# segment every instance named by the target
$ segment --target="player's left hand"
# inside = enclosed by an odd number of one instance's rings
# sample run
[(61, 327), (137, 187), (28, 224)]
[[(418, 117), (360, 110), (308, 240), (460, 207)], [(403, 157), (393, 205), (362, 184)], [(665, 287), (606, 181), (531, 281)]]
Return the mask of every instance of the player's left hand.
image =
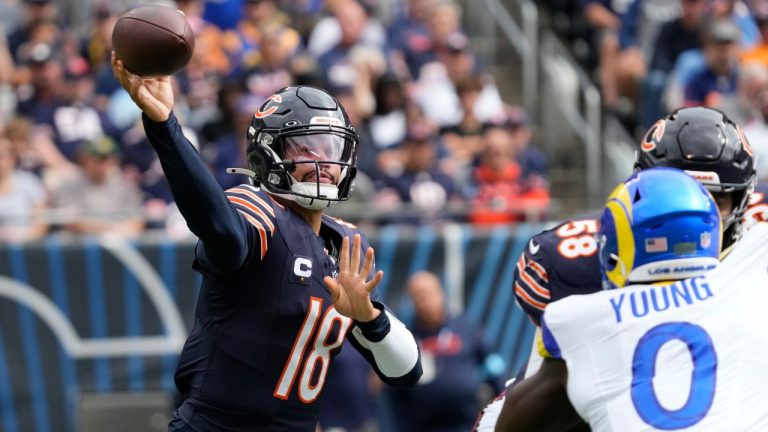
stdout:
[(339, 313), (359, 322), (368, 322), (378, 317), (381, 311), (374, 307), (370, 299), (370, 294), (382, 279), (383, 271), (378, 271), (370, 281), (366, 281), (373, 267), (374, 257), (374, 250), (370, 247), (366, 250), (365, 259), (361, 267), (361, 237), (358, 233), (353, 236), (353, 242), (351, 254), (349, 249), (349, 237), (344, 237), (341, 246), (339, 264), (339, 274), (336, 280), (328, 276), (324, 277), (324, 282), (331, 294), (336, 309)]

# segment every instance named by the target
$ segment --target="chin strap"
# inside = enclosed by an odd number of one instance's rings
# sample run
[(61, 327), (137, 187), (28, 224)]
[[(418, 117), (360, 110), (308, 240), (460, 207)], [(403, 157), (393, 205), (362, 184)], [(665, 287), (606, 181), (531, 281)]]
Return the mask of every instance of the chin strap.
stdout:
[[(320, 191), (320, 196), (316, 197), (302, 196), (298, 196), (290, 194), (284, 194), (269, 192), (274, 195), (282, 197), (296, 202), (303, 207), (312, 210), (317, 210), (324, 209), (331, 206), (336, 200), (338, 196), (338, 188), (336, 185), (324, 184), (320, 184), (313, 182), (297, 182), (290, 174), (289, 176), (292, 181), (291, 190), (304, 195), (312, 195)], [(247, 175), (253, 184), (257, 174), (251, 170), (243, 168), (227, 168), (226, 171), (228, 174)]]
[[(329, 184), (320, 184), (313, 182), (298, 182), (291, 185), (291, 191), (302, 195), (294, 195), (294, 200), (303, 207), (312, 210), (318, 210), (330, 207), (336, 200), (338, 196), (338, 186)], [(319, 191), (319, 196), (313, 196)]]

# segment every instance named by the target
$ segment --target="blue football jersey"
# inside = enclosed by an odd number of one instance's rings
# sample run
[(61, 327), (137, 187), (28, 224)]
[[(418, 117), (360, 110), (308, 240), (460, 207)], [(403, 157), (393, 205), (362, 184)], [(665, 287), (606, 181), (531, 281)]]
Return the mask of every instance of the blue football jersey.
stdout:
[[(319, 410), (318, 404), (333, 357), (337, 354), (353, 321), (335, 311), (330, 293), (323, 283), (323, 277), (337, 275), (338, 250), (342, 237), (361, 232), (352, 225), (324, 215), (320, 236), (297, 214), (283, 206), (262, 191), (250, 185), (241, 185), (226, 191), (227, 198), (249, 223), (248, 238), (255, 246), (241, 269), (224, 277), (207, 272), (196, 262), (195, 267), (204, 273), (193, 330), (184, 347), (175, 378), (178, 388), (185, 393), (186, 403), (222, 422), (208, 425), (216, 430), (231, 430), (247, 425), (259, 425), (254, 430), (314, 430)], [(369, 244), (363, 236), (363, 253)], [(219, 370), (226, 370), (227, 374), (215, 375)]]
[(514, 290), (517, 301), (538, 327), (540, 319), (547, 304), (573, 294), (585, 294), (601, 290), (601, 280), (599, 271), (598, 248), (595, 236), (599, 226), (599, 214), (594, 214), (564, 222), (551, 229), (542, 232), (532, 237), (518, 260), (514, 274)]
[[(330, 294), (322, 281), (325, 276), (335, 277), (338, 273), (339, 250), (343, 237), (361, 233), (363, 255), (369, 244), (357, 227), (324, 215), (318, 232), (300, 215), (252, 185), (240, 185), (224, 193), (183, 133), (172, 112), (167, 121), (155, 122), (144, 115), (143, 121), (147, 137), (157, 153), (179, 209), (192, 232), (200, 239), (196, 247), (194, 266), (203, 276), (193, 327), (181, 353), (175, 379), (184, 401), (173, 414), (168, 430), (231, 431), (314, 431), (319, 415), (319, 403), (332, 362), (348, 334), (350, 342), (374, 368), (384, 382), (396, 386), (413, 386), (422, 374), (415, 344), (398, 359), (374, 359), (374, 348), (385, 346), (389, 335), (395, 333), (393, 340), (407, 343), (411, 333), (372, 295), (373, 306), (383, 312), (370, 322), (355, 322), (336, 311)], [(413, 364), (410, 370), (402, 370), (404, 363)]]

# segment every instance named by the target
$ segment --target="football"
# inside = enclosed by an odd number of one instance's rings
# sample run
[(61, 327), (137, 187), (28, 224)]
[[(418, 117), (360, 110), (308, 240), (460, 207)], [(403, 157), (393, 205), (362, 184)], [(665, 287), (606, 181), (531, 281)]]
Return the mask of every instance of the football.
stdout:
[(144, 76), (156, 76), (171, 75), (185, 66), (190, 59), (194, 50), (194, 34), (184, 15), (180, 12), (171, 8), (157, 5), (147, 5), (132, 9), (120, 16), (116, 22), (112, 35), (113, 49), (117, 58), (122, 61), (127, 70), (137, 75)]

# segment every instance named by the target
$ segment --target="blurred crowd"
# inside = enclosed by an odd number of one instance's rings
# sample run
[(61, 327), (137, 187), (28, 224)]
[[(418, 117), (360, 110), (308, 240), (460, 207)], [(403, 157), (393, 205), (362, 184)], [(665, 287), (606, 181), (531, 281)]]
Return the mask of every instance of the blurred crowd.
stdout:
[[(549, 204), (548, 157), (533, 145), (529, 113), (503, 100), (488, 68), (475, 54), (461, 24), (462, 8), (453, 0), (333, 0), (317, 1), (285, 0), (182, 0), (166, 3), (183, 11), (195, 32), (196, 48), (190, 63), (174, 77), (177, 115), (185, 126), (185, 132), (224, 189), (247, 181), (244, 177), (225, 173), (226, 168), (245, 166), (245, 135), (254, 112), (277, 89), (294, 83), (324, 87), (341, 100), (360, 136), (356, 195), (345, 216), (380, 223), (437, 223), (448, 220), (485, 224), (509, 223), (545, 215)], [(113, 77), (109, 63), (112, 27), (125, 8), (142, 4), (94, 3), (86, 26), (66, 22), (61, 9), (76, 3), (63, 0), (4, 0), (0, 8), (0, 241), (35, 239), (54, 229), (83, 233), (117, 232), (131, 236), (149, 229), (163, 229), (180, 238), (189, 234), (176, 208), (156, 155), (143, 134), (140, 113)]]
[(720, 109), (742, 126), (744, 133), (758, 154), (758, 177), (768, 181), (768, 0), (541, 0), (550, 10), (563, 35), (570, 39), (575, 52), (594, 73), (595, 81), (599, 83), (605, 110), (618, 116), (639, 136), (661, 116), (680, 106), (707, 106)]

